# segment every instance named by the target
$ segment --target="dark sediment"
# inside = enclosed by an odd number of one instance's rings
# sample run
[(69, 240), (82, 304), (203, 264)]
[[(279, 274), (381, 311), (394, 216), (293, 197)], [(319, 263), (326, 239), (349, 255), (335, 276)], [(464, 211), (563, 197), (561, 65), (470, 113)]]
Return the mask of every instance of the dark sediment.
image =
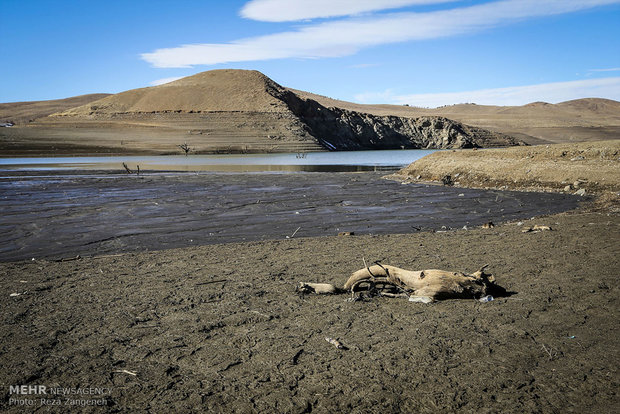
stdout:
[(281, 239), (292, 236), (299, 237), (331, 236), (343, 231), (352, 231), (358, 234), (393, 234), (432, 230), (440, 231), (480, 225), (489, 221), (497, 223), (564, 211), (575, 208), (581, 198), (567, 195), (473, 190), (425, 185), (406, 185), (383, 179), (376, 173), (216, 174), (150, 174), (141, 176), (112, 174), (72, 175), (48, 175), (39, 175), (5, 177), (0, 182), (1, 231), (7, 235), (0, 243), (0, 260), (6, 261), (46, 257), (63, 257), (161, 249), (219, 243)]

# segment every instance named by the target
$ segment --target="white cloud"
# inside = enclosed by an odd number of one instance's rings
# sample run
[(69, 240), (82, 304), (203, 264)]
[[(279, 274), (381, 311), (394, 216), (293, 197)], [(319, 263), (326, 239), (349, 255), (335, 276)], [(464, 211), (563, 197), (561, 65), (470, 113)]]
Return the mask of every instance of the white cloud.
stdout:
[(176, 68), (225, 63), (288, 58), (314, 58), (337, 57), (352, 55), (362, 48), (390, 43), (453, 36), (480, 30), (525, 19), (573, 12), (598, 6), (620, 2), (620, 0), (503, 0), (467, 7), (423, 13), (398, 13), (360, 18), (353, 18), (304, 26), (297, 30), (238, 40), (223, 44), (197, 44), (157, 50), (140, 56), (155, 67)]
[(172, 82), (180, 79), (184, 77), (182, 76), (178, 76), (180, 77), (172, 77), (164, 78), (152, 81), (151, 83), (150, 81), (150, 85), (155, 86), (156, 86)]
[(413, 106), (434, 108), (439, 106), (463, 103), (474, 103), (482, 105), (506, 105), (511, 106), (522, 105), (533, 102), (540, 101), (555, 103), (576, 99), (594, 97), (611, 99), (620, 101), (620, 77), (583, 80), (501, 88), (448, 93), (397, 95), (392, 90), (376, 93), (363, 93), (355, 96), (356, 101), (363, 103), (371, 103), (408, 104)]
[(272, 22), (295, 21), (309, 19), (351, 15), (368, 12), (414, 5), (422, 5), (453, 2), (458, 0), (294, 0), (250, 0), (240, 11), (241, 16), (250, 19)]

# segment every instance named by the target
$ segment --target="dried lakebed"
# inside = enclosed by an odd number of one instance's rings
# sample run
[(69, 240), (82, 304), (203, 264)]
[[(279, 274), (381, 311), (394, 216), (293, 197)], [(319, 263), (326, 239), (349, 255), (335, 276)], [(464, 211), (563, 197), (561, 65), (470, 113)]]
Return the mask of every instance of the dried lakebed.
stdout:
[(44, 173), (16, 175), (0, 178), (0, 230), (5, 236), (0, 243), (0, 261), (9, 261), (36, 258), (54, 258), (162, 249), (219, 243), (336, 235), (344, 231), (358, 234), (398, 234), (429, 230), (445, 230), (480, 225), (488, 221), (501, 222), (560, 212), (576, 208), (581, 198), (566, 195), (519, 192), (486, 191), (425, 185), (406, 185), (383, 179), (379, 173), (336, 173), (176, 174), (156, 173), (139, 176), (104, 173), (51, 175)]

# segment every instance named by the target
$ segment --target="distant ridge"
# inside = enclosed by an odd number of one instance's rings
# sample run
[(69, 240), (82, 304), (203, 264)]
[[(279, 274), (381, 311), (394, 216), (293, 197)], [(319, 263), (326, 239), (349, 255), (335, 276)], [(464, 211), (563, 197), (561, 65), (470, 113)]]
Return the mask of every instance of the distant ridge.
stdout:
[(11, 121), (18, 124), (26, 123), (51, 114), (62, 111), (97, 100), (102, 99), (110, 94), (98, 93), (100, 94), (90, 94), (55, 100), (4, 103), (0, 103), (0, 122), (7, 121)]
[(400, 105), (378, 104), (360, 104), (337, 100), (307, 92), (294, 90), (299, 95), (309, 99), (313, 99), (326, 106), (335, 106), (349, 110), (380, 115), (392, 115), (406, 117), (433, 116), (442, 116), (466, 124), (513, 136), (530, 144), (558, 143), (616, 139), (620, 138), (620, 102), (601, 98), (586, 98), (567, 101), (555, 104), (543, 102), (535, 102), (521, 106), (503, 106), (481, 105), (471, 103), (450, 105), (432, 109)]

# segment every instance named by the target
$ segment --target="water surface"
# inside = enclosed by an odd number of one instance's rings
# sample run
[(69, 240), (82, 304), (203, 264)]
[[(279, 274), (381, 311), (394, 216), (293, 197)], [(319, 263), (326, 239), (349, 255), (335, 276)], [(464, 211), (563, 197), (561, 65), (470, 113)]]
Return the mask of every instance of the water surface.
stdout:
[(86, 157), (41, 157), (19, 158), (0, 158), (0, 170), (31, 170), (35, 171), (58, 170), (124, 170), (123, 162), (132, 170), (139, 170), (198, 171), (249, 172), (264, 171), (314, 171), (318, 172), (341, 171), (388, 171), (401, 168), (420, 158), (436, 150), (382, 150), (380, 151), (349, 151), (327, 152), (258, 154), (244, 154), (169, 156), (108, 156)]

